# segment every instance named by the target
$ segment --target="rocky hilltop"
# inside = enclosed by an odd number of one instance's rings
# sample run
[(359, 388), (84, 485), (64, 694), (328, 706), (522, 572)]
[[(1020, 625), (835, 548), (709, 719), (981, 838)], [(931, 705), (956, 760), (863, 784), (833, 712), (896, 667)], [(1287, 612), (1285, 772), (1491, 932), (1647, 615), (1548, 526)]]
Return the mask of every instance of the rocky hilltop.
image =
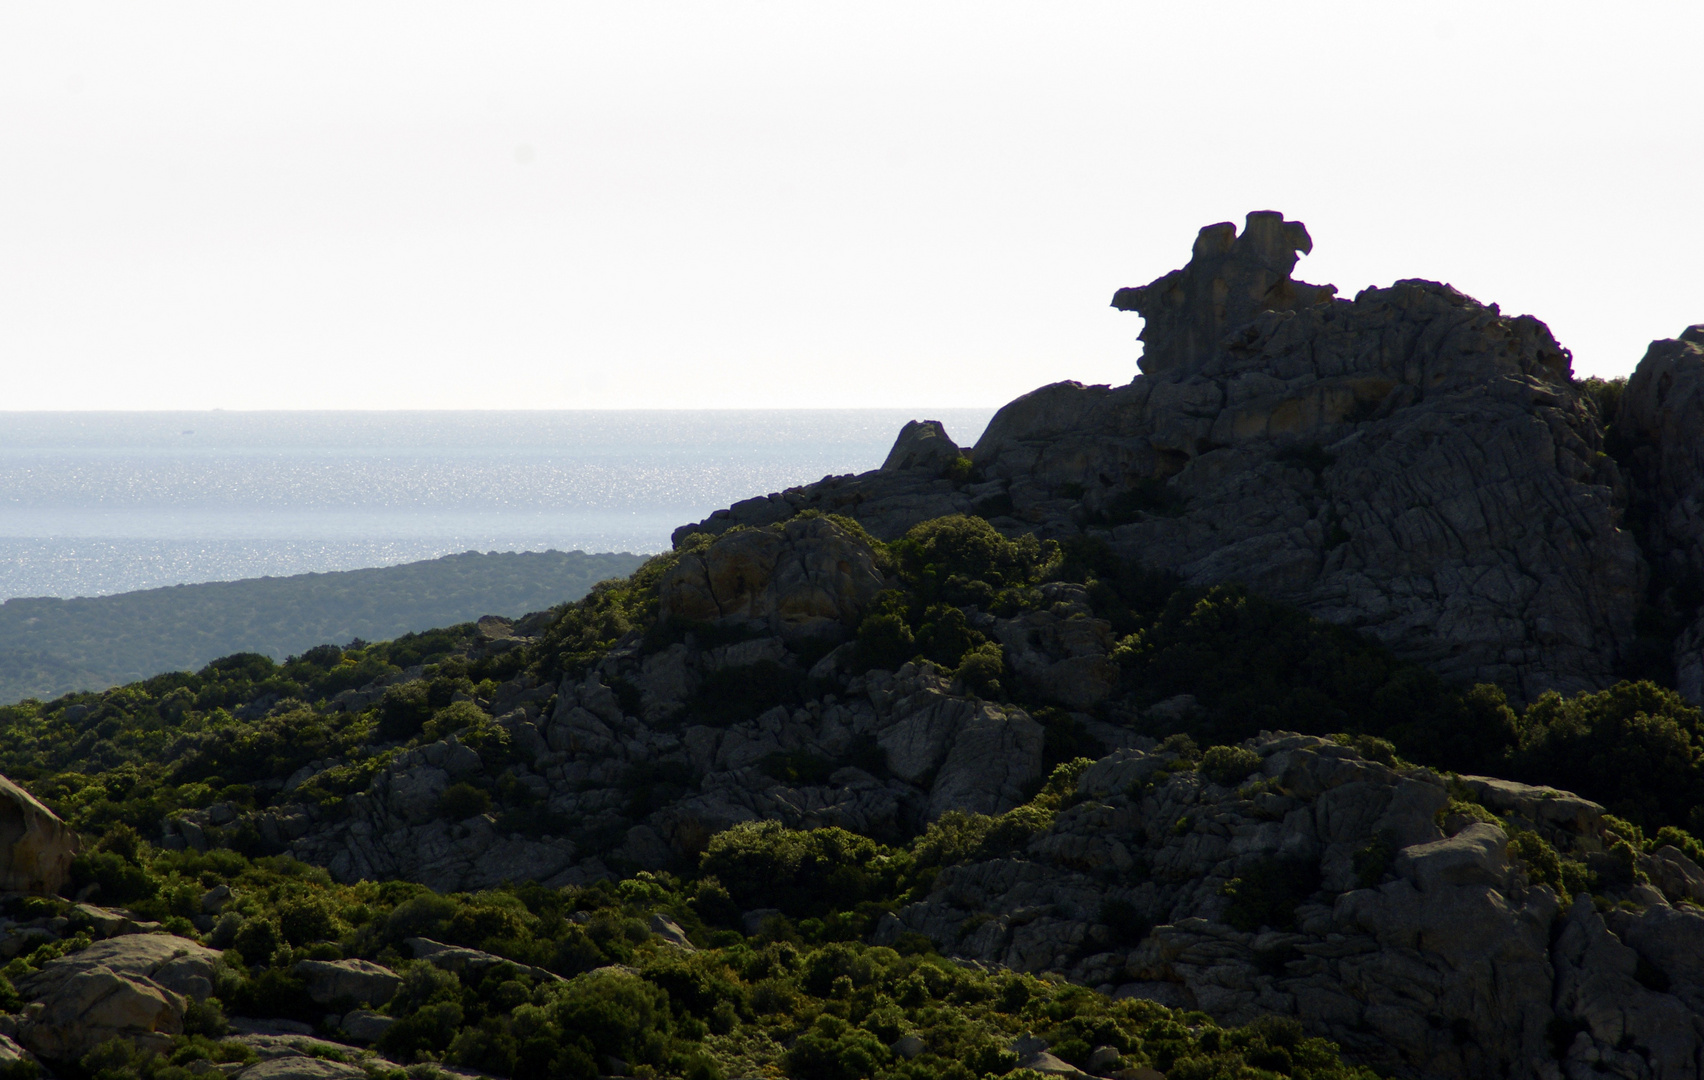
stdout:
[(676, 532), (674, 549), (571, 605), (369, 645), (321, 646), (281, 664), (251, 653), (109, 691), (0, 709), (0, 767), (31, 790), (0, 783), (14, 889), (1, 904), (0, 1066), (29, 1052), (105, 1077), (156, 1076), (87, 1032), (194, 1057), (193, 1036), (232, 1034), (226, 1075), (334, 1077), (428, 1062), (508, 1076), (779, 1076), (813, 1080), (1060, 1075), (1189, 1080), (1221, 1076), (1480, 1078), (1697, 1077), (1704, 1052), (1704, 511), (1704, 327), (1655, 345), (1627, 385), (1578, 382), (1547, 328), (1422, 280), (1341, 298), (1291, 276), (1311, 241), (1302, 225), (1265, 212), (1203, 230), (1187, 267), (1113, 299), (1146, 319), (1141, 375), (1124, 388), (1057, 383), (1012, 402), (967, 452), (932, 420), (907, 424), (883, 467), (740, 503)]
[[(955, 476), (958, 449), (937, 426), (909, 428), (883, 468), (740, 503), (676, 534), (771, 523), (805, 508), (847, 514), (889, 540), (921, 520), (947, 513), (981, 513), (1007, 533), (1105, 536), (1117, 552), (1198, 584), (1232, 581), (1359, 631), (1459, 682), (1497, 682), (1519, 697), (1607, 685), (1630, 668), (1652, 579), (1695, 581), (1700, 564), (1698, 409), (1704, 330), (1653, 345), (1618, 413), (1608, 416), (1571, 376), (1571, 356), (1536, 318), (1509, 316), (1439, 283), (1408, 279), (1346, 299), (1291, 277), (1298, 255), (1313, 246), (1303, 225), (1260, 211), (1239, 232), (1227, 222), (1202, 229), (1187, 267), (1115, 295), (1114, 306), (1143, 315), (1141, 375), (1124, 387), (1054, 383), (1000, 409)], [(1674, 644), (1688, 694), (1699, 701), (1701, 631)], [(1684, 604), (1686, 624), (1696, 623), (1701, 592), (1691, 586), (1667, 586), (1668, 602)], [(1606, 443), (1606, 430), (1626, 431), (1619, 444)]]

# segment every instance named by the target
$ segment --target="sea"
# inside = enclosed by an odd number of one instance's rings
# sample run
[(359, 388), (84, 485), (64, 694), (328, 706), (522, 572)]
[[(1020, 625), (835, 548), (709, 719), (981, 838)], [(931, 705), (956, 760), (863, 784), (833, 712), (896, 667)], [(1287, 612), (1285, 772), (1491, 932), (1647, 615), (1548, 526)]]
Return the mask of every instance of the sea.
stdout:
[(835, 475), (878, 468), (907, 419), (939, 419), (959, 445), (971, 446), (991, 418), (993, 409), (590, 411), (0, 412), (0, 598), (96, 596), (170, 585), (392, 565), (467, 551), (662, 551), (675, 528), (742, 499)]

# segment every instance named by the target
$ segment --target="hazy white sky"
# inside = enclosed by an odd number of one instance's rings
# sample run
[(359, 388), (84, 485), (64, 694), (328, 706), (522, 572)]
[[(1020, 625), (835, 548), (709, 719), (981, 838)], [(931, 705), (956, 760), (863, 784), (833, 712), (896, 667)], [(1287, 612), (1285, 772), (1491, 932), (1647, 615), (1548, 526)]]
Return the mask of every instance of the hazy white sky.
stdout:
[(993, 405), (1055, 379), (1124, 383), (1134, 375), (1140, 319), (1108, 308), (1113, 291), (1183, 265), (1198, 227), (1267, 207), (1307, 222), (1317, 245), (1297, 275), (1353, 292), (1405, 276), (1431, 277), (1547, 321), (1586, 375), (1628, 372), (1648, 342), (1704, 320), (1704, 76), (1704, 4), (915, 3), (311, 3), (56, 3), (0, 3), (0, 409)]

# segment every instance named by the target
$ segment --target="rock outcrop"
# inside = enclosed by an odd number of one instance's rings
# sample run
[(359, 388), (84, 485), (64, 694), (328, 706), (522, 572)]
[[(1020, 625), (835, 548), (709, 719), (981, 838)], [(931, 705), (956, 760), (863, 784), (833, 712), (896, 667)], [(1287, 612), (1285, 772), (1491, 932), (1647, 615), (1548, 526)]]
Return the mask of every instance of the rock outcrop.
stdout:
[(961, 450), (951, 439), (939, 420), (909, 421), (902, 429), (892, 449), (881, 467), (881, 471), (888, 472), (923, 469), (943, 474), (961, 457)]
[(817, 518), (791, 521), (779, 529), (750, 529), (723, 535), (701, 552), (685, 555), (660, 584), (660, 617), (665, 621), (734, 623), (767, 631), (788, 640), (825, 637), (838, 639), (856, 626), (865, 606), (887, 585), (869, 547), (834, 522)]
[(26, 791), (0, 775), (0, 892), (55, 893), (62, 887), (69, 873), (71, 863), (79, 851), (79, 838), (63, 821)]
[(140, 1044), (168, 1045), (168, 1037), (182, 1033), (184, 1011), (189, 1002), (205, 999), (211, 992), (222, 961), (220, 953), (185, 939), (163, 934), (133, 934), (97, 943), (49, 962), (38, 972), (21, 980), (16, 989), (31, 1003), (17, 1037), (33, 1053), (59, 1060), (74, 1060), (110, 1038), (123, 1037)]
[(1614, 679), (1633, 640), (1647, 572), (1639, 547), (1622, 525), (1626, 485), (1604, 446), (1599, 422), (1570, 379), (1570, 357), (1536, 318), (1507, 316), (1442, 284), (1410, 279), (1345, 300), (1291, 276), (1298, 252), (1312, 247), (1301, 224), (1266, 212), (1251, 214), (1241, 235), (1228, 223), (1202, 229), (1190, 265), (1139, 288), (1119, 290), (1115, 305), (1144, 315), (1142, 375), (1122, 388), (1056, 383), (1018, 399), (999, 411), (971, 452), (976, 471), (960, 483), (923, 466), (840, 477), (735, 506), (675, 535), (772, 522), (809, 507), (851, 515), (887, 539), (928, 516), (978, 512), (1009, 533), (1101, 534), (1118, 552), (1200, 584), (1240, 581), (1257, 592), (1363, 631), (1458, 682), (1498, 682), (1518, 698), (1605, 685)]
[[(928, 896), (886, 921), (877, 940), (919, 931), (952, 956), (1034, 972), (1055, 971), (1110, 993), (1205, 1010), (1221, 1022), (1244, 1023), (1266, 1014), (1291, 1016), (1380, 1070), (1403, 1076), (1520, 1077), (1591, 1076), (1602, 1065), (1627, 1078), (1690, 1075), (1704, 1049), (1704, 912), (1692, 902), (1694, 865), (1670, 847), (1617, 870), (1601, 807), (1565, 793), (1476, 777), (1453, 782), (1424, 768), (1391, 768), (1323, 739), (1278, 733), (1251, 740), (1249, 776), (1223, 785), (1171, 753), (1130, 749), (1104, 758), (1081, 774), (1074, 803), (1018, 852), (943, 869)], [(1604, 870), (1599, 896), (1560, 897), (1511, 851), (1510, 836), (1525, 832), (1567, 857)], [(1666, 859), (1686, 869), (1664, 874)]]
[[(563, 680), (550, 711), (502, 718), (513, 742), (529, 747), (531, 763), (496, 761), (538, 800), (537, 810), (551, 821), (575, 822), (577, 835), (619, 838), (609, 850), (585, 851), (567, 835), (524, 836), (504, 830), (495, 813), (447, 821), (439, 798), (449, 783), (486, 767), (472, 747), (441, 742), (401, 754), (335, 817), (303, 804), (285, 804), (261, 815), (260, 830), (301, 859), (328, 867), (339, 880), (406, 878), (443, 890), (472, 889), (532, 878), (553, 885), (577, 884), (608, 875), (612, 865), (659, 870), (694, 857), (711, 835), (741, 821), (773, 819), (795, 828), (835, 825), (893, 841), (906, 837), (949, 809), (996, 813), (1020, 804), (1043, 773), (1044, 728), (1020, 708), (970, 697), (936, 669), (905, 664), (898, 672), (873, 671), (841, 680), (839, 688), (796, 707), (772, 706), (744, 718), (706, 723), (694, 718), (691, 689), (712, 678), (723, 688), (756, 678), (804, 678), (779, 637), (767, 637), (708, 648), (685, 642), (644, 657), (636, 634), (585, 676)], [(626, 707), (611, 685), (629, 687)], [(818, 665), (832, 671), (836, 653)]]
[(1687, 626), (1676, 642), (1672, 656), (1678, 690), (1694, 704), (1704, 703), (1704, 613), (1699, 610), (1704, 588), (1704, 445), (1698, 434), (1704, 431), (1704, 324), (1688, 328), (1678, 339), (1654, 341), (1623, 392), (1612, 429), (1631, 478), (1633, 512), (1657, 581), (1656, 605)]

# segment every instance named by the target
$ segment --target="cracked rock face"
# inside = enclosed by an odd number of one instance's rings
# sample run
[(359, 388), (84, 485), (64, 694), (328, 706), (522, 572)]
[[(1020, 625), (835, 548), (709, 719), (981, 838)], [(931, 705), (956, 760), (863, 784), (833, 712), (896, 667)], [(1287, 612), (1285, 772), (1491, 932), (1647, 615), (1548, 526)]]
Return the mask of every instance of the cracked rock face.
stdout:
[[(581, 836), (616, 837), (611, 851), (590, 852), (559, 831), (530, 837), (506, 831), (495, 813), (447, 821), (440, 797), (455, 778), (450, 767), (462, 755), (480, 761), (473, 749), (446, 740), (402, 753), (335, 814), (292, 803), (265, 812), (257, 827), (303, 860), (325, 866), (341, 881), (406, 878), (446, 892), (530, 879), (554, 886), (581, 884), (610, 874), (606, 857), (625, 868), (664, 869), (694, 858), (711, 835), (745, 820), (777, 820), (794, 829), (835, 825), (891, 841), (901, 841), (950, 809), (997, 814), (1022, 803), (1043, 775), (1045, 731), (1021, 709), (965, 695), (936, 669), (906, 664), (896, 672), (875, 670), (847, 679), (843, 691), (724, 724), (697, 723), (684, 705), (707, 674), (748, 672), (756, 664), (790, 665), (793, 661), (776, 636), (708, 648), (683, 643), (643, 658), (636, 634), (583, 677), (563, 679), (550, 710), (524, 709), (500, 719), (514, 744), (532, 748), (532, 762), (507, 766), (555, 821), (575, 823)], [(653, 808), (634, 811), (634, 792), (655, 775), (673, 777), (673, 795)], [(611, 684), (635, 688), (638, 712), (627, 712)]]
[(1408, 280), (1346, 300), (1288, 277), (1297, 251), (1311, 247), (1300, 224), (1256, 213), (1240, 237), (1229, 224), (1204, 229), (1191, 265), (1114, 301), (1147, 317), (1142, 377), (1117, 390), (1060, 383), (1019, 399), (998, 413), (973, 453), (985, 477), (1006, 479), (1018, 520), (1046, 520), (1059, 493), (1082, 489), (1085, 525), (1101, 519), (1120, 552), (1199, 584), (1240, 581), (1262, 594), (1359, 629), (1454, 680), (1498, 682), (1522, 697), (1606, 685), (1633, 636), (1633, 615), (1644, 581), (1639, 549), (1621, 526), (1618, 470), (1603, 453), (1597, 422), (1571, 389), (1568, 356), (1537, 319), (1509, 318), (1441, 284)]
[[(885, 921), (876, 939), (891, 941), (906, 931), (926, 933), (947, 954), (1032, 972), (1055, 971), (1106, 992), (1205, 1010), (1224, 1023), (1245, 1023), (1265, 1014), (1291, 1015), (1379, 1070), (1403, 1076), (1499, 1077), (1588, 1077), (1601, 1062), (1627, 1078), (1689, 1075), (1703, 1049), (1704, 912), (1689, 901), (1691, 863), (1671, 848), (1642, 858), (1642, 867), (1673, 891), (1633, 884), (1602, 914), (1589, 895), (1570, 900), (1530, 881), (1501, 825), (1473, 821), (1446, 836), (1449, 782), (1427, 769), (1386, 767), (1324, 739), (1278, 733), (1248, 741), (1261, 763), (1247, 779), (1229, 787), (1210, 781), (1171, 754), (1128, 749), (1102, 759), (1080, 775), (1076, 801), (1019, 853), (943, 869), (928, 896)], [(1578, 857), (1603, 849), (1602, 808), (1562, 792), (1466, 777), (1515, 825)], [(1291, 891), (1284, 904), (1254, 905), (1257, 921), (1234, 905), (1250, 886)], [(1688, 868), (1660, 876), (1668, 859)]]

